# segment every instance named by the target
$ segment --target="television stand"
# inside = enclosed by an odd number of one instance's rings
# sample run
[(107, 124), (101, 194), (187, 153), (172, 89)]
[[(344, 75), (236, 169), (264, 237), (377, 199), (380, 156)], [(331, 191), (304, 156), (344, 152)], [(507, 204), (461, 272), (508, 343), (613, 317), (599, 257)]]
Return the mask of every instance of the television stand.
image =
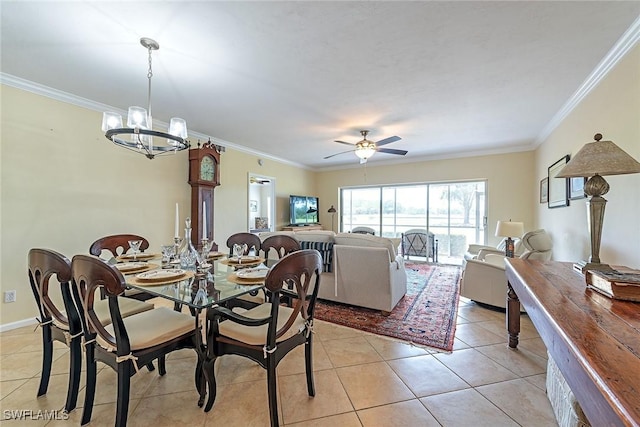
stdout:
[(323, 230), (323, 226), (320, 224), (311, 224), (307, 225), (287, 226), (286, 226), (281, 229), (284, 231), (310, 231)]

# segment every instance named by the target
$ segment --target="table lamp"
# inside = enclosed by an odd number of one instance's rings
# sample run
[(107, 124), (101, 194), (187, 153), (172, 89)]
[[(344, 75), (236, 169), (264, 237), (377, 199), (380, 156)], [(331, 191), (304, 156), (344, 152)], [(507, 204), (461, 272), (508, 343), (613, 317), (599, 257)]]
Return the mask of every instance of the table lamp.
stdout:
[(506, 237), (505, 256), (510, 258), (514, 258), (514, 251), (515, 247), (513, 237), (521, 237), (524, 233), (524, 226), (523, 222), (512, 222), (511, 220), (507, 221), (498, 221), (495, 235), (499, 237)]
[(327, 212), (331, 214), (332, 223), (332, 227), (331, 230), (334, 231), (334, 220), (336, 212), (337, 212), (334, 206), (332, 205), (331, 205)]
[(556, 177), (560, 178), (583, 177), (589, 178), (585, 184), (584, 190), (588, 197), (587, 204), (587, 216), (590, 241), (591, 254), (588, 261), (580, 261), (574, 265), (574, 269), (584, 273), (589, 269), (605, 271), (613, 269), (608, 265), (601, 263), (599, 255), (605, 206), (608, 201), (601, 196), (609, 191), (609, 185), (602, 176), (640, 173), (640, 163), (634, 159), (611, 141), (601, 141), (603, 135), (599, 133), (594, 136), (595, 142), (588, 143), (578, 151)]

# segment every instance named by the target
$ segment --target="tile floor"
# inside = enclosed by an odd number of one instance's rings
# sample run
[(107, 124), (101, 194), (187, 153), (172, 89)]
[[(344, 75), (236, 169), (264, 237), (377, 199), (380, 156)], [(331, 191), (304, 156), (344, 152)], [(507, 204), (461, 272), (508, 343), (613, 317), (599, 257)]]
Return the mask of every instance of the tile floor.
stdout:
[[(523, 315), (521, 341), (518, 351), (507, 349), (504, 313), (487, 309), (461, 298), (454, 352), (446, 353), (418, 347), (406, 343), (324, 322), (317, 322), (314, 359), (316, 398), (307, 397), (302, 348), (290, 353), (278, 367), (278, 381), (280, 421), (284, 426), (372, 427), (377, 426), (557, 426), (545, 392), (546, 349), (529, 319)], [(197, 405), (197, 395), (193, 383), (195, 356), (192, 350), (183, 350), (168, 356), (166, 377), (143, 369), (132, 379), (129, 426), (269, 426), (265, 372), (253, 362), (234, 356), (225, 356), (218, 361), (218, 394), (213, 410), (205, 414)], [(68, 349), (57, 342), (49, 390), (46, 396), (36, 398), (41, 366), (41, 331), (27, 327), (0, 333), (0, 408), (2, 412), (2, 425), (55, 426), (80, 425), (81, 409), (72, 410), (68, 420), (6, 421), (7, 411), (60, 409), (66, 400)], [(116, 376), (111, 369), (99, 363), (97, 392), (91, 426), (111, 426), (114, 422), (116, 390)], [(81, 389), (78, 405), (83, 406), (84, 393)]]

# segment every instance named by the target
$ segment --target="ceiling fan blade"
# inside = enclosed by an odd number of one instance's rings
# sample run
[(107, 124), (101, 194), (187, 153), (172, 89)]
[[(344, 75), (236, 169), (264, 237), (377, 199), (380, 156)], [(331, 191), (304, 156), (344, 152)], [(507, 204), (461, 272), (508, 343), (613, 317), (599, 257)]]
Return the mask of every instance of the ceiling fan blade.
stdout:
[(397, 136), (392, 136), (387, 138), (386, 138), (376, 142), (376, 145), (379, 147), (385, 145), (401, 140), (401, 138)]
[(356, 150), (350, 150), (346, 151), (337, 153), (324, 157), (324, 159), (328, 159), (333, 157), (339, 155), (355, 151)]
[(390, 154), (403, 155), (405, 155), (409, 152), (405, 150), (391, 149), (383, 148), (379, 148), (375, 150), (378, 152)]
[(337, 141), (333, 141), (335, 142), (348, 145), (352, 145), (353, 146), (357, 144), (342, 141), (338, 140), (335, 140)]

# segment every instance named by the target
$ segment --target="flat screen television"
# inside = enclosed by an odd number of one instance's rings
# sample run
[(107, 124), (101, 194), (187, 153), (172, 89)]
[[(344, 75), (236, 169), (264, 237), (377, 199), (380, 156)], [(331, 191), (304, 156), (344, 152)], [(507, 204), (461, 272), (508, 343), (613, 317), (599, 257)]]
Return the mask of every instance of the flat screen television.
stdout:
[(318, 212), (319, 206), (317, 197), (307, 196), (302, 196), (290, 195), (290, 223), (293, 227), (297, 225), (302, 226), (308, 224), (317, 224), (319, 221)]

